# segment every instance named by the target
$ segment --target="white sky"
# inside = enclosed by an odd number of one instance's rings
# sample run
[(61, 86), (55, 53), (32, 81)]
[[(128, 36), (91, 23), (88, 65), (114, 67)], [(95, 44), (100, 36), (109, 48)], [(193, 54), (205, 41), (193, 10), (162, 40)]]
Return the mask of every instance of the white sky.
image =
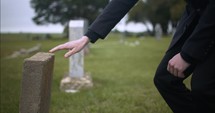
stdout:
[(30, 6), (30, 0), (20, 0), (16, 1), (12, 0), (1, 0), (0, 6), (1, 10), (0, 9), (1, 18), (0, 22), (1, 26), (0, 32), (36, 32), (41, 33), (39, 32), (46, 33), (61, 33), (63, 30), (63, 26), (59, 25), (49, 25), (37, 26), (37, 25), (33, 23), (32, 18), (35, 15), (33, 10)]
[[(30, 0), (20, 0), (16, 1), (12, 0), (0, 0), (1, 1), (0, 6), (0, 16), (1, 18), (0, 23), (1, 27), (0, 32), (24, 32), (43, 33), (62, 33), (63, 29), (63, 26), (58, 24), (59, 25), (52, 25), (54, 24), (49, 25), (37, 26), (32, 20), (35, 14), (33, 9), (31, 8), (30, 4)], [(146, 29), (145, 25), (144, 25), (140, 23), (135, 23), (124, 25), (126, 24), (125, 21), (127, 19), (122, 19), (122, 21), (114, 28), (117, 29), (120, 31), (125, 31), (138, 32), (145, 31)]]

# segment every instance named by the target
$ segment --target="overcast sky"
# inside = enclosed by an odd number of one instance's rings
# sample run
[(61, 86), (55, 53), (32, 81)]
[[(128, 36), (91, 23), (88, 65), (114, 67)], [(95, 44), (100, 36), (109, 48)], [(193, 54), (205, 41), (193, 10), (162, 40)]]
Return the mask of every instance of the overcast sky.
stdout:
[(20, 0), (16, 1), (12, 0), (1, 0), (0, 6), (1, 10), (0, 9), (1, 13), (1, 21), (1, 27), (0, 31), (3, 32), (37, 32), (52, 33), (54, 32), (61, 33), (63, 29), (64, 28), (60, 25), (50, 25), (38, 26), (33, 23), (32, 18), (35, 15), (33, 10), (30, 6), (30, 0)]
[[(1, 18), (0, 22), (1, 26), (0, 32), (24, 32), (43, 33), (62, 33), (63, 29), (63, 26), (59, 25), (49, 25), (37, 26), (32, 20), (32, 16), (33, 18), (35, 14), (33, 9), (30, 6), (30, 0), (20, 0), (16, 1), (12, 0), (0, 0), (1, 1), (0, 6), (1, 10)], [(125, 31), (125, 30), (133, 32), (142, 32), (146, 30), (146, 27), (140, 23), (133, 23), (125, 25), (125, 20), (127, 19), (123, 19), (116, 27), (119, 31)], [(149, 24), (150, 30), (152, 30), (152, 25)]]

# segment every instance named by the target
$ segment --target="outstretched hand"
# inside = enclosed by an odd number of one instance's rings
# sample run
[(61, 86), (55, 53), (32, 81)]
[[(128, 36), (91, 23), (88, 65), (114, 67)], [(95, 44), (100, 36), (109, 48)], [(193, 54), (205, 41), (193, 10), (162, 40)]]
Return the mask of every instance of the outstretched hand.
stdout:
[(184, 78), (185, 76), (183, 72), (191, 65), (185, 61), (184, 60), (181, 56), (179, 52), (178, 54), (176, 54), (173, 58), (169, 60), (167, 68), (168, 71), (175, 76), (180, 78)]
[(68, 50), (68, 52), (63, 56), (67, 58), (82, 50), (89, 42), (89, 38), (85, 36), (83, 36), (83, 37), (77, 40), (72, 41), (62, 44), (59, 45), (55, 47), (48, 51), (52, 53), (60, 50)]

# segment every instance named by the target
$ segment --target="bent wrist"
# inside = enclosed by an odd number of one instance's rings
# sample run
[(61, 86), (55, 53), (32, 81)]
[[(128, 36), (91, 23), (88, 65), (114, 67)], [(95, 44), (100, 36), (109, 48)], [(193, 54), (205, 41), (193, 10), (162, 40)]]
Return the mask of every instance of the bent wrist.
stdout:
[(90, 42), (90, 41), (89, 37), (85, 36), (84, 36), (81, 38), (84, 43), (86, 44)]

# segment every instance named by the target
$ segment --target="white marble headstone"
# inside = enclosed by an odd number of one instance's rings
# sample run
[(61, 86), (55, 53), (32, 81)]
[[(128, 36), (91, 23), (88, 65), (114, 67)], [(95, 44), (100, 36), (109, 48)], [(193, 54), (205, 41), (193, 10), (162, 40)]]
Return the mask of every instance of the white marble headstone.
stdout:
[[(69, 66), (69, 76), (72, 77), (76, 77), (80, 78), (84, 76), (84, 54), (83, 50), (70, 57)], [(69, 23), (69, 39), (70, 41), (79, 39), (80, 38), (83, 36), (86, 28), (86, 21), (84, 20), (71, 20)]]

